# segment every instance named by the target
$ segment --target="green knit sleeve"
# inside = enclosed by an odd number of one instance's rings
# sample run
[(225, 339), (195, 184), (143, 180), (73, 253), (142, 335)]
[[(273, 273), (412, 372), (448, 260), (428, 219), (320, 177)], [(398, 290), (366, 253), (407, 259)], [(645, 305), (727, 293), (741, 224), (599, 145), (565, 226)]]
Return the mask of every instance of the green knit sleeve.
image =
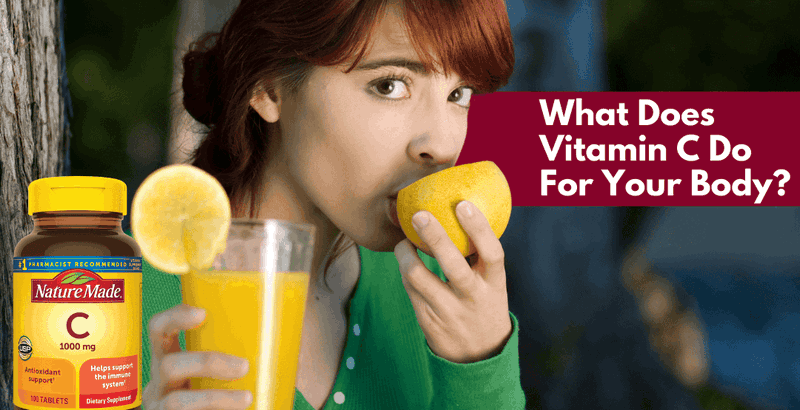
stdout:
[[(175, 275), (165, 273), (155, 268), (143, 259), (142, 264), (142, 275), (143, 279), (142, 290), (142, 380), (141, 385), (143, 389), (150, 380), (151, 346), (148, 329), (149, 321), (155, 314), (173, 307), (181, 302), (180, 278)], [(181, 336), (181, 347), (185, 346), (182, 335)]]
[[(513, 314), (509, 312), (512, 323), (512, 334), (500, 354), (480, 362), (465, 364), (453, 363), (436, 355), (427, 347), (434, 386), (432, 410), (459, 409), (479, 409), (510, 410), (525, 409), (525, 397), (521, 386), (518, 343), (519, 337), (518, 321)], [(419, 251), (421, 259), (430, 270), (446, 281), (446, 277), (435, 259)]]
[(434, 385), (434, 394), (431, 410), (457, 409), (479, 409), (512, 410), (525, 409), (525, 397), (521, 386), (520, 375), (518, 341), (518, 322), (514, 315), (510, 313), (513, 329), (510, 337), (501, 353), (491, 358), (475, 363), (462, 364), (454, 363), (437, 356), (428, 348)]

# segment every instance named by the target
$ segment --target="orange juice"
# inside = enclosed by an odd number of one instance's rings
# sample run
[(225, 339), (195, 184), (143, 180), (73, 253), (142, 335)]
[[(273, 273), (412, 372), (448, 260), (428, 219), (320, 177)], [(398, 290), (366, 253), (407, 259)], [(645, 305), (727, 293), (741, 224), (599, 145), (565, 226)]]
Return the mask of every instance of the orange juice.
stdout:
[(255, 397), (251, 409), (266, 410), (291, 410), (293, 404), (302, 326), (310, 274), (305, 272), (209, 271), (194, 271), (182, 277), (183, 303), (206, 309), (206, 320), (200, 327), (186, 332), (187, 349), (198, 351), (218, 351), (246, 358), (250, 361), (250, 370), (246, 376), (238, 380), (228, 381), (205, 378), (191, 380), (193, 389), (235, 389), (250, 390)]

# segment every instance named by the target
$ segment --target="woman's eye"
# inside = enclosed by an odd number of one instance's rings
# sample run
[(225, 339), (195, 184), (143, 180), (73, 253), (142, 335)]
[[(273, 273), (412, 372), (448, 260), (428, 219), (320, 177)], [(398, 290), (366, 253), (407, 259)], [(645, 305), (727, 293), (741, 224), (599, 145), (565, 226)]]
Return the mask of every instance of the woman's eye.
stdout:
[(466, 87), (459, 87), (451, 93), (449, 100), (463, 107), (468, 108), (470, 104), (470, 100), (473, 93), (472, 88)]
[(409, 92), (406, 83), (399, 79), (382, 79), (372, 85), (372, 90), (380, 96), (389, 99), (401, 99), (409, 97)]

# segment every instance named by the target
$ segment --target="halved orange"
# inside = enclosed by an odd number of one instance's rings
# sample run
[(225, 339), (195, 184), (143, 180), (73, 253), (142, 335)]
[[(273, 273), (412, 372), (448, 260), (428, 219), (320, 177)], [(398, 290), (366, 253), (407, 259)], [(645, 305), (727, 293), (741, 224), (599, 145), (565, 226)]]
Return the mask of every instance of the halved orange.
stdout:
[(430, 211), (444, 228), (450, 238), (465, 257), (475, 252), (468, 236), (459, 223), (455, 213), (455, 208), (458, 203), (464, 200), (470, 201), (484, 214), (497, 238), (501, 237), (509, 222), (512, 207), (510, 188), (504, 175), (494, 162), (484, 161), (449, 168), (430, 175), (415, 182), (399, 192), (397, 202), (398, 217), (404, 232), (411, 242), (425, 253), (432, 254), (412, 227), (411, 218), (417, 211), (424, 210)]

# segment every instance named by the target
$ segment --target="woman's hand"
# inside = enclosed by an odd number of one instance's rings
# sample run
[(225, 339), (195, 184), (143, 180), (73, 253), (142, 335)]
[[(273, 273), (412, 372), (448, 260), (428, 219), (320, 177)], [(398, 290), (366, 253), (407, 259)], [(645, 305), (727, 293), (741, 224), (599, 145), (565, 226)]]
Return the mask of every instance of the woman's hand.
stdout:
[(230, 380), (242, 377), (248, 372), (248, 364), (247, 360), (218, 352), (201, 352), (181, 351), (178, 337), (180, 330), (186, 330), (199, 326), (205, 318), (205, 310), (182, 304), (153, 316), (149, 323), (149, 332), (151, 343), (151, 378), (143, 393), (143, 405), (148, 410), (245, 409), (252, 403), (252, 393), (248, 391), (232, 390), (189, 390), (189, 377), (206, 377)]
[(495, 355), (501, 351), (512, 332), (512, 325), (509, 313), (504, 262), (504, 251), (485, 217), (471, 202), (463, 201), (456, 206), (457, 217), (477, 250), (477, 261), (470, 265), (450, 239), (438, 221), (427, 211), (417, 212), (412, 219), (416, 231), (433, 253), (448, 280), (446, 283), (426, 268), (409, 239), (399, 242), (394, 251), (400, 267), (404, 284), (416, 313), (417, 319), (432, 351), (440, 357), (456, 363), (467, 363), (479, 361)]

